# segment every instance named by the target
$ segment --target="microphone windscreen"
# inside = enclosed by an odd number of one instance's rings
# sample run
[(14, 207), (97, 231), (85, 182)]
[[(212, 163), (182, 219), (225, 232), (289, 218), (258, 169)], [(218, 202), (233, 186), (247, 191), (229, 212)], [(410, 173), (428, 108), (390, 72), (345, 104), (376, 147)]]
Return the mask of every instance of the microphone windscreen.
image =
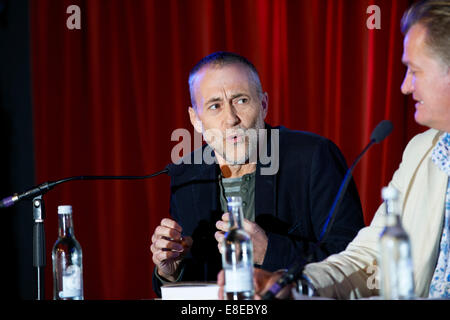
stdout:
[(382, 120), (376, 127), (372, 132), (370, 140), (375, 142), (378, 143), (382, 141), (392, 132), (393, 128), (392, 122), (388, 120)]
[(4, 198), (4, 199), (0, 201), (0, 208), (4, 208), (9, 207), (13, 205), (15, 201), (14, 202), (13, 196), (9, 196), (11, 197)]

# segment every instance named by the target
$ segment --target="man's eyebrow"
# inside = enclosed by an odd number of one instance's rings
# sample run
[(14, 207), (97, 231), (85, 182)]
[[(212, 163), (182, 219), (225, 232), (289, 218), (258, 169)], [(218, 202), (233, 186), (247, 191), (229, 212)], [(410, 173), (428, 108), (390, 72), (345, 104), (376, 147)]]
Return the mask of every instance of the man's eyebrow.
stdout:
[(222, 101), (222, 98), (218, 97), (213, 97), (211, 98), (205, 102), (205, 105), (215, 102), (219, 102)]
[(232, 95), (231, 98), (232, 100), (242, 96), (248, 96), (247, 94), (243, 93), (236, 93)]
[(406, 66), (408, 67), (411, 66), (415, 68), (418, 68), (418, 66), (412, 62), (406, 60), (402, 60), (402, 63)]
[[(209, 99), (205, 102), (205, 105), (207, 105), (211, 103), (217, 102), (221, 102), (222, 100), (222, 98), (220, 97), (213, 97)], [(236, 94), (231, 95), (231, 100), (236, 99), (236, 98), (244, 96), (248, 96), (247, 94), (243, 93), (234, 93)]]

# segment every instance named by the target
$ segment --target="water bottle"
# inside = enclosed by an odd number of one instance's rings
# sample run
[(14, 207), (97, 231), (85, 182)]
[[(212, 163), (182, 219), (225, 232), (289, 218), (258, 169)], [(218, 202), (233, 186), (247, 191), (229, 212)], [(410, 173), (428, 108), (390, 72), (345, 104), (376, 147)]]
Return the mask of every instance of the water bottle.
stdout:
[(227, 197), (229, 217), (229, 229), (224, 238), (222, 245), (223, 249), (222, 254), (222, 265), (225, 272), (225, 278), (224, 295), (227, 300), (246, 300), (253, 299), (254, 295), (253, 276), (253, 251), (252, 242), (250, 237), (243, 228), (243, 218), (242, 201), (241, 197)]
[(83, 285), (82, 250), (79, 242), (75, 239), (72, 212), (72, 207), (67, 205), (62, 206), (58, 206), (58, 238), (53, 247), (52, 253), (53, 271), (54, 294), (53, 296), (54, 300), (83, 300)]
[(411, 254), (411, 246), (408, 234), (403, 228), (401, 223), (399, 202), (398, 199), (398, 191), (394, 187), (390, 186), (382, 189), (382, 197), (385, 203), (386, 212), (385, 223), (385, 227), (380, 236), (380, 275), (381, 283), (380, 294), (383, 299), (414, 299), (414, 288), (413, 265)]

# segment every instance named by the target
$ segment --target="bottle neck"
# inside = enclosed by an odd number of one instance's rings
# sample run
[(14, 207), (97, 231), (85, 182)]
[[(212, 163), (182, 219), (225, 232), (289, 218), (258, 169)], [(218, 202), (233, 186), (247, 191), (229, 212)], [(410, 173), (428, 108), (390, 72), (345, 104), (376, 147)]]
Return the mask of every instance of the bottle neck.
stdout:
[(387, 226), (394, 226), (399, 224), (400, 222), (400, 212), (398, 209), (398, 203), (396, 199), (390, 199), (385, 201), (386, 209), (386, 217), (385, 221)]
[(400, 216), (397, 214), (388, 214), (386, 217), (386, 226), (392, 227), (395, 226), (399, 226), (397, 225), (401, 224)]
[(239, 229), (243, 228), (243, 219), (242, 206), (240, 205), (236, 205), (232, 204), (234, 205), (228, 206), (229, 214), (229, 225), (230, 229)]
[(72, 215), (71, 213), (67, 214), (59, 214), (58, 217), (59, 222), (58, 231), (58, 235), (60, 238), (67, 237), (74, 237), (74, 231)]

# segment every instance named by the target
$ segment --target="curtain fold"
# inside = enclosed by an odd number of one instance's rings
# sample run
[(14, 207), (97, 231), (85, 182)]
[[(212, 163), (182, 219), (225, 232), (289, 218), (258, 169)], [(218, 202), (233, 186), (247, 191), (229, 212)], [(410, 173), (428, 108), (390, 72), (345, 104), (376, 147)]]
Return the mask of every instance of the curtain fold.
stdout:
[[(407, 0), (352, 1), (338, 0), (167, 0), (31, 0), (31, 42), (35, 142), (37, 183), (78, 175), (142, 175), (161, 170), (170, 160), (171, 150), (179, 141), (171, 141), (171, 133), (179, 127), (192, 131), (187, 112), (190, 101), (187, 79), (189, 71), (203, 56), (218, 50), (234, 51), (249, 58), (259, 70), (263, 88), (269, 95), (268, 123), (313, 132), (331, 139), (339, 146), (350, 165), (367, 143), (371, 132), (380, 120), (391, 119), (395, 130), (383, 144), (374, 146), (354, 172), (368, 225), (379, 204), (381, 187), (387, 184), (401, 160), (402, 151), (411, 137), (426, 129), (414, 124), (412, 99), (402, 96), (400, 89), (405, 70), (401, 63), (403, 37), (399, 27), (402, 14), (411, 2)], [(147, 181), (79, 182), (62, 185), (45, 196), (47, 210), (46, 229), (48, 254), (57, 237), (57, 205), (70, 204), (74, 207), (75, 233), (83, 248), (85, 297), (89, 299), (142, 299), (156, 297), (151, 289), (152, 263), (150, 249), (150, 237), (162, 218), (169, 216), (169, 177), (161, 176)], [(381, 8), (381, 30), (368, 30), (366, 8), (373, 3)], [(66, 8), (77, 4), (81, 10), (81, 30), (68, 30)], [(49, 253), (46, 273), (47, 299), (52, 295), (51, 257)]]

